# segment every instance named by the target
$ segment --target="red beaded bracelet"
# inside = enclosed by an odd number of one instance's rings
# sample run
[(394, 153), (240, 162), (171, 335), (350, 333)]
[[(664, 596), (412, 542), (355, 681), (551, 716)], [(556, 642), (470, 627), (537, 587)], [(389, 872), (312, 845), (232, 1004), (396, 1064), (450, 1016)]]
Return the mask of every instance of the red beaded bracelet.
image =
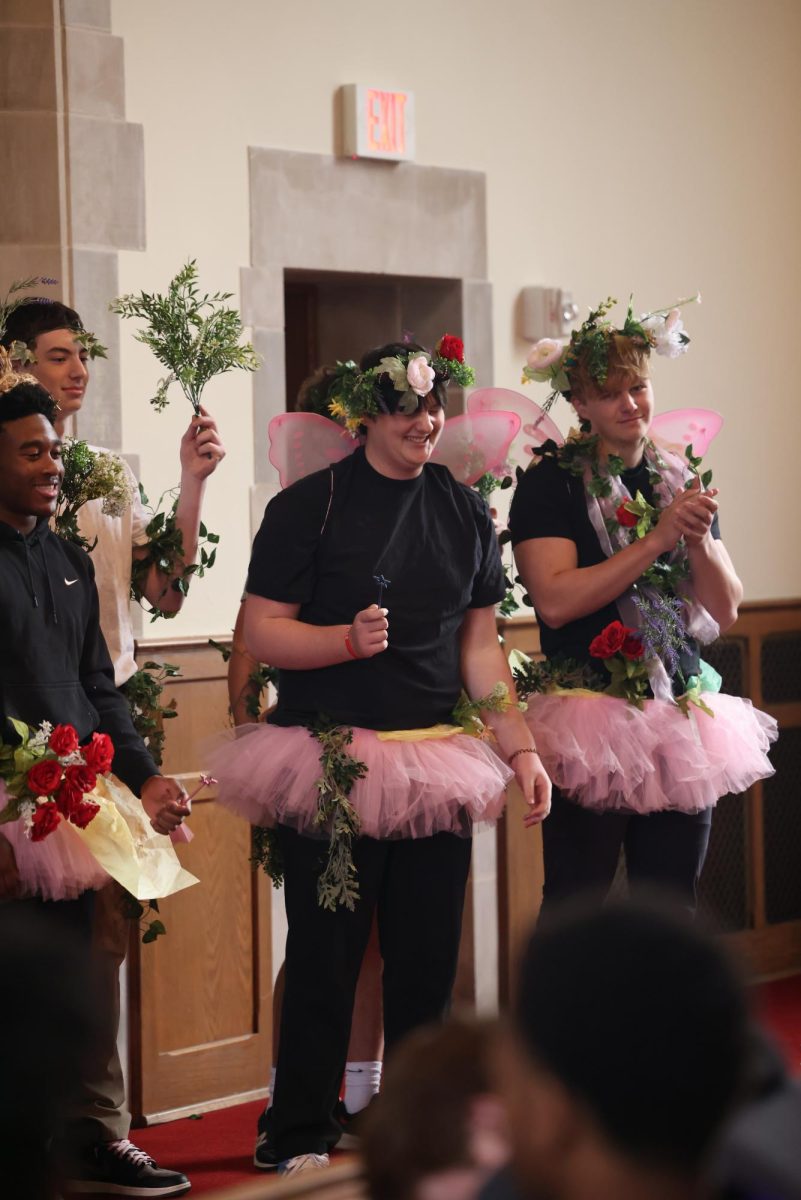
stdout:
[(345, 634), (344, 640), (346, 649), (351, 657), (356, 660), (359, 660), (361, 656), (356, 653), (353, 647), (350, 637), (351, 630), (350, 626)]

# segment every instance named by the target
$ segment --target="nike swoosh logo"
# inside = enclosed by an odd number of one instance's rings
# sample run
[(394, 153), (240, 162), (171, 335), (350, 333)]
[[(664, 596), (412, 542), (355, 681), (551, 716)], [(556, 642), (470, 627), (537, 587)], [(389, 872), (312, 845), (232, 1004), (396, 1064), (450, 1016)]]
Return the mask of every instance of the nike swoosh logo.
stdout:
[(77, 578), (70, 580), (65, 577), (64, 580), (65, 584), (69, 587), (78, 582)]

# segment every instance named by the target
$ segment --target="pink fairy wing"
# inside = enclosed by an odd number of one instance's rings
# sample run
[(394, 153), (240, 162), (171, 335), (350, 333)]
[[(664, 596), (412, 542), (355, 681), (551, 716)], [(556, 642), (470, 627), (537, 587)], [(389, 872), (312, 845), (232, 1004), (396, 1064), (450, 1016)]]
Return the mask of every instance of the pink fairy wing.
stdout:
[(471, 485), (482, 475), (488, 472), (498, 474), (505, 470), (510, 446), (520, 428), (520, 419), (513, 411), (469, 413), (448, 419), (432, 454), (432, 460), (447, 466), (458, 481)]
[(269, 422), (268, 433), (270, 446), (269, 459), (279, 472), (282, 488), (315, 471), (323, 469), (345, 458), (357, 448), (359, 442), (334, 421), (318, 414), (293, 412), (278, 415)]
[(659, 443), (683, 455), (687, 445), (692, 445), (694, 455), (703, 456), (722, 427), (723, 421), (721, 414), (714, 410), (698, 408), (683, 408), (664, 412), (654, 417), (650, 429), (651, 436)]
[(495, 388), (483, 388), (475, 391), (468, 397), (467, 406), (470, 414), (491, 411), (505, 411), (515, 413), (521, 420), (520, 436), (516, 440), (512, 452), (515, 459), (520, 458), (524, 466), (531, 453), (531, 447), (540, 445), (550, 439), (561, 445), (565, 439), (560, 430), (540, 405), (523, 394), (509, 389)]

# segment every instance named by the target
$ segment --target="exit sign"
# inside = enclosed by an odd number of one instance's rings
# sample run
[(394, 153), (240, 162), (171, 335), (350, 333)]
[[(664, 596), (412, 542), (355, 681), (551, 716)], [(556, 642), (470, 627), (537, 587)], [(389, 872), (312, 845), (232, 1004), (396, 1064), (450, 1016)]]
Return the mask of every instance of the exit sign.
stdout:
[(391, 91), (362, 85), (352, 84), (342, 86), (343, 147), (345, 155), (356, 158), (369, 158), (396, 161), (413, 159), (415, 154), (414, 99), (413, 93), (404, 91)]

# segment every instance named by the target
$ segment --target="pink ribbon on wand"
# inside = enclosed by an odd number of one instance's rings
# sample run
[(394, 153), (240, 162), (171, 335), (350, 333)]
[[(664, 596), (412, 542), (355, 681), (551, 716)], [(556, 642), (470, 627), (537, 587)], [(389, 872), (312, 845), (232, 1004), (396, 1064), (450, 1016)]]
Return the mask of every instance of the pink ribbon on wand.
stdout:
[[(193, 832), (186, 825), (182, 824), (172, 831), (169, 836), (174, 844), (182, 843), (186, 844), (192, 841), (194, 836)], [(217, 780), (213, 776), (200, 774), (198, 786), (190, 794), (186, 795), (185, 800), (191, 811), (191, 802), (204, 788), (216, 784)]]

